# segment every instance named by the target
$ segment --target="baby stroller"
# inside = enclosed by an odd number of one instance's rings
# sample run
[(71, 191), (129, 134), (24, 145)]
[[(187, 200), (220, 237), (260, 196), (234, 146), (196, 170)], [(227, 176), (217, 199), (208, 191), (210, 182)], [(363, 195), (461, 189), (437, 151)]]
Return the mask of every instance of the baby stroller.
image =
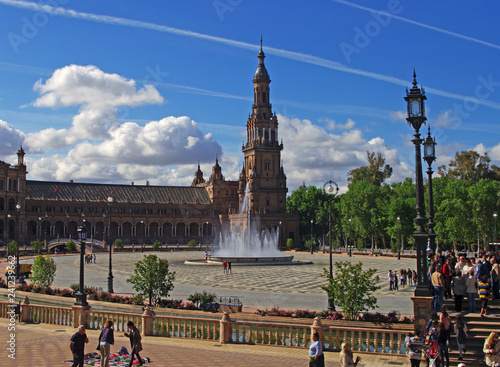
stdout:
[(440, 363), (439, 352), (438, 342), (435, 340), (431, 341), (430, 342), (424, 351), (426, 356), (428, 360), (428, 367), (438, 367)]

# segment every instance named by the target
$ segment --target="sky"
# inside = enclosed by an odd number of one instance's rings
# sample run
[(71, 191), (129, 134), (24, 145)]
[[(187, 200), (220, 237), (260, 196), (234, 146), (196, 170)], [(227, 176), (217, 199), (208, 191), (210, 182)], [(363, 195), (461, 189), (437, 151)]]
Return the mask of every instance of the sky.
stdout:
[[(492, 164), (500, 165), (500, 67), (499, 3), (462, 1), (421, 2), (406, 0), (363, 1), (323, 0), (310, 1), (212, 0), (171, 1), (163, 0), (140, 1), (120, 0), (96, 1), (54, 0), (28, 1), (0, 0), (0, 160), (16, 165), (18, 148), (23, 144), (30, 180), (136, 184), (169, 185), (190, 185), (199, 162), (207, 180), (217, 156), (226, 180), (237, 180), (243, 161), (242, 144), (246, 138), (245, 125), (253, 103), (253, 76), (258, 64), (257, 56), (262, 35), (266, 67), (272, 80), (270, 98), (279, 120), (279, 138), (283, 140), (282, 159), (290, 193), (302, 184), (320, 186), (333, 179), (345, 193), (348, 171), (367, 164), (366, 151), (382, 153), (395, 172), (388, 182), (398, 182), (414, 175), (413, 129), (406, 123), (406, 87), (411, 87), (415, 67), (417, 83), (425, 88), (427, 121), (437, 142), (435, 167), (448, 164), (457, 152), (471, 149), (490, 156)], [(420, 132), (427, 136), (427, 125)]]

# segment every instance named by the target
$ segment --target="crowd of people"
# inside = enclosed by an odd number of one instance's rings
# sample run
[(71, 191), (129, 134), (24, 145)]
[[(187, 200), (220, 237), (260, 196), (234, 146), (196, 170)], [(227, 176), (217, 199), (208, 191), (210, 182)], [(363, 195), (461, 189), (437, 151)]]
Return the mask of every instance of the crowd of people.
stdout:
[(416, 288), (418, 279), (417, 276), (417, 271), (409, 269), (406, 270), (402, 268), (399, 272), (395, 271), (389, 270), (388, 274), (389, 288), (391, 290), (398, 291), (399, 287), (403, 288), (408, 285)]
[(457, 258), (453, 251), (448, 252), (446, 256), (441, 252), (437, 251), (436, 255), (428, 254), (429, 271), (428, 275), (429, 279), (430, 291), (434, 298), (433, 303), (433, 307), (436, 312), (440, 312), (445, 299), (454, 299), (455, 307), (455, 312), (462, 312), (463, 308), (463, 301), (467, 296), (468, 304), (468, 311), (472, 313), (476, 313), (476, 296), (479, 296), (481, 303), (481, 309), (480, 313), (481, 317), (485, 317), (489, 313), (487, 308), (489, 299), (500, 299), (499, 287), (500, 277), (500, 268), (498, 263), (500, 259), (497, 253), (484, 254), (477, 258), (461, 255)]

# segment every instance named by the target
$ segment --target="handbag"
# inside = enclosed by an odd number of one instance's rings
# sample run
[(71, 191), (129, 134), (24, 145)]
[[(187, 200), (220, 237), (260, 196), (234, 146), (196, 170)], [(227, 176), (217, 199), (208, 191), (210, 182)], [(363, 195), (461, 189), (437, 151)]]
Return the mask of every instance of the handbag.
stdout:
[(96, 349), (98, 351), (100, 351), (100, 343), (99, 341)]

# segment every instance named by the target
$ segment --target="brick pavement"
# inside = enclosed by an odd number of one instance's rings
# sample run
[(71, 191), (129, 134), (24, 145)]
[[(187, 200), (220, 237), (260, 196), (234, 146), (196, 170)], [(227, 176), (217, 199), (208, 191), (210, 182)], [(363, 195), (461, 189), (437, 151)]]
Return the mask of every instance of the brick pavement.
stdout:
[[(255, 367), (274, 365), (283, 367), (306, 366), (308, 360), (307, 349), (256, 345), (243, 345), (229, 344), (223, 345), (213, 341), (202, 341), (178, 338), (150, 337), (143, 337), (144, 351), (140, 354), (151, 359), (151, 366), (175, 366), (179, 367), (198, 366), (214, 367), (218, 366)], [(8, 352), (4, 345), (8, 340), (8, 321), (0, 318), (0, 342), (3, 346), (0, 350), (0, 356), (1, 366), (12, 367), (32, 367), (36, 366), (47, 367), (70, 367), (71, 363), (63, 363), (71, 357), (68, 346), (70, 337), (77, 329), (55, 325), (39, 324), (27, 324), (21, 323), (16, 325), (16, 360), (7, 357)], [(394, 357), (386, 355), (379, 355), (361, 354), (362, 361), (359, 366), (379, 367), (396, 366), (411, 366), (405, 356)], [(340, 366), (338, 353), (326, 352), (325, 359), (327, 367)], [(90, 341), (86, 348), (87, 352), (93, 352), (97, 342), (99, 331), (87, 330)], [(129, 346), (128, 338), (124, 337), (121, 333), (117, 333), (112, 350), (117, 349), (121, 346)]]

